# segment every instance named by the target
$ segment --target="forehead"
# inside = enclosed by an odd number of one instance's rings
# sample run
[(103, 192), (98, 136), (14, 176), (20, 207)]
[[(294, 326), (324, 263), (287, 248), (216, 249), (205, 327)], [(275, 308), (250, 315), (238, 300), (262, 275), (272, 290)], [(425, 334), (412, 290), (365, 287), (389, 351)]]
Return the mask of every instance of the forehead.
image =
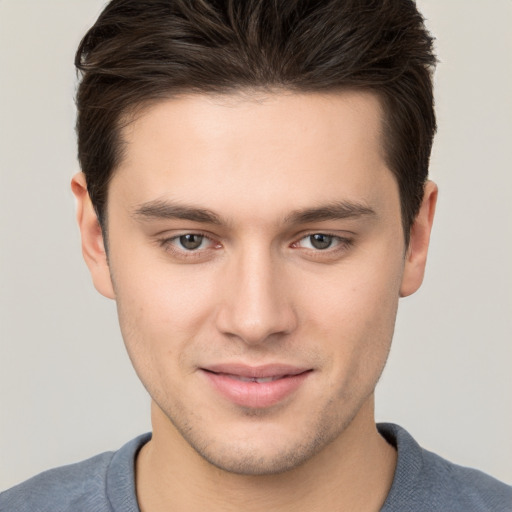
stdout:
[[(167, 137), (166, 143), (171, 142), (170, 136), (180, 144), (189, 141), (192, 145), (200, 141), (207, 144), (232, 143), (237, 144), (258, 137), (263, 144), (271, 139), (282, 148), (286, 150), (286, 142), (292, 137), (300, 138), (302, 142), (318, 143), (318, 137), (328, 144), (335, 141), (341, 143), (353, 141), (362, 136), (369, 142), (377, 141), (381, 136), (383, 109), (377, 94), (367, 91), (356, 91), (346, 90), (324, 93), (297, 93), (286, 91), (243, 90), (233, 93), (180, 95), (170, 99), (157, 101), (141, 108), (129, 119), (122, 131), (122, 139), (130, 145), (130, 157), (134, 155), (141, 146), (144, 135), (158, 133)], [(281, 136), (275, 137), (280, 130)]]
[(346, 199), (361, 203), (378, 201), (385, 187), (394, 187), (394, 178), (386, 166), (381, 142), (382, 108), (376, 95), (364, 92), (343, 91), (329, 94), (277, 92), (223, 95), (189, 95), (158, 102), (137, 115), (122, 133), (125, 145), (124, 157), (111, 182), (111, 193), (119, 191), (130, 204), (161, 200), (206, 202), (211, 209), (221, 208), (227, 211), (232, 206), (239, 214), (245, 208), (254, 215), (257, 205), (281, 204), (283, 210), (304, 206), (309, 207), (311, 203)]

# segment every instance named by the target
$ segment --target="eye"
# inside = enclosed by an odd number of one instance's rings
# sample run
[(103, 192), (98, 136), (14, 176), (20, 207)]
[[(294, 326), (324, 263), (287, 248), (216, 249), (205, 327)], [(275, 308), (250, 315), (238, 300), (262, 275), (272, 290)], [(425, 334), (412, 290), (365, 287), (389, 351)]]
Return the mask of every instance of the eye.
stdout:
[(332, 246), (334, 240), (333, 236), (321, 233), (314, 233), (316, 234), (309, 235), (306, 239), (312, 247), (316, 249), (321, 250), (327, 249)]
[(318, 232), (316, 233), (311, 233), (303, 237), (291, 245), (291, 248), (300, 249), (303, 256), (314, 261), (327, 262), (332, 262), (337, 261), (345, 256), (353, 245), (354, 241), (352, 237), (347, 237), (326, 233)]
[(190, 233), (188, 234), (182, 235), (176, 238), (175, 241), (178, 242), (180, 246), (188, 251), (193, 251), (202, 248), (202, 246), (205, 241), (205, 236), (203, 235)]
[(204, 234), (191, 232), (181, 234), (171, 237), (158, 240), (160, 246), (164, 248), (169, 253), (180, 259), (189, 258), (202, 258), (207, 257), (210, 252), (210, 250), (219, 248), (220, 244)]
[(305, 237), (301, 239), (298, 243), (302, 247), (307, 249), (324, 250), (328, 249), (341, 243), (339, 238), (332, 235), (321, 233), (315, 233)]

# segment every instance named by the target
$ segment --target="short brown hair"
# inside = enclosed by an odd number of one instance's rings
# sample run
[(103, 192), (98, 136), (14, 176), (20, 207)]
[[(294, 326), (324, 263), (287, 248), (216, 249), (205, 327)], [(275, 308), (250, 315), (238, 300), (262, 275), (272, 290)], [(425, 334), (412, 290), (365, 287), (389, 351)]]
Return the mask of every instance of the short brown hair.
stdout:
[(100, 222), (104, 226), (109, 179), (122, 158), (121, 123), (129, 113), (150, 102), (183, 93), (229, 93), (249, 88), (282, 89), (299, 92), (324, 92), (350, 88), (374, 91), (381, 100), (385, 114), (383, 130), (386, 160), (398, 183), (405, 239), (408, 243), (410, 228), (421, 204), (436, 123), (433, 105), (432, 74), (436, 61), (432, 48), (433, 40), (425, 28), (423, 19), (413, 0), (112, 0), (80, 43), (74, 62), (82, 77), (77, 94), (78, 158), (87, 181), (88, 190)]

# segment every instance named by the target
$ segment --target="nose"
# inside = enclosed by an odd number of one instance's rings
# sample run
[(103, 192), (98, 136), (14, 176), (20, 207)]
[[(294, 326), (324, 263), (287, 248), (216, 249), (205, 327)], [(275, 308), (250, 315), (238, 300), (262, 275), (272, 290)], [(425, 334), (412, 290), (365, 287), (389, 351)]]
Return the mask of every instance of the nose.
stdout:
[(221, 295), (222, 299), (217, 318), (217, 328), (225, 335), (237, 338), (250, 345), (258, 345), (291, 333), (297, 326), (297, 317), (293, 307), (292, 294), (290, 290), (286, 285), (286, 276), (269, 251), (262, 250), (258, 252), (249, 251), (237, 258), (233, 257), (228, 264), (229, 268), (225, 269)]

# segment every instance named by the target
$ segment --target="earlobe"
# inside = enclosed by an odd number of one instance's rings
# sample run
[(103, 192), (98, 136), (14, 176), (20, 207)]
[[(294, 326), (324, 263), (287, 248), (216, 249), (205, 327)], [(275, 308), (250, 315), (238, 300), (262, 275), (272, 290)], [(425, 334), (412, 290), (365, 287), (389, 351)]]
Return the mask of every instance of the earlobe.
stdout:
[(409, 245), (406, 256), (403, 275), (400, 290), (400, 296), (405, 297), (412, 294), (418, 290), (422, 283), (424, 275), (431, 232), (434, 216), (438, 193), (437, 185), (433, 181), (429, 181), (425, 184), (424, 191), (424, 197), (417, 216), (411, 228)]
[(94, 285), (98, 292), (108, 298), (115, 299), (115, 294), (113, 288), (108, 261), (101, 228), (94, 208), (87, 190), (87, 186), (84, 174), (80, 172), (73, 177), (71, 183), (71, 188), (77, 203), (76, 208), (76, 215), (81, 235), (82, 249), (82, 254), (91, 274)]

